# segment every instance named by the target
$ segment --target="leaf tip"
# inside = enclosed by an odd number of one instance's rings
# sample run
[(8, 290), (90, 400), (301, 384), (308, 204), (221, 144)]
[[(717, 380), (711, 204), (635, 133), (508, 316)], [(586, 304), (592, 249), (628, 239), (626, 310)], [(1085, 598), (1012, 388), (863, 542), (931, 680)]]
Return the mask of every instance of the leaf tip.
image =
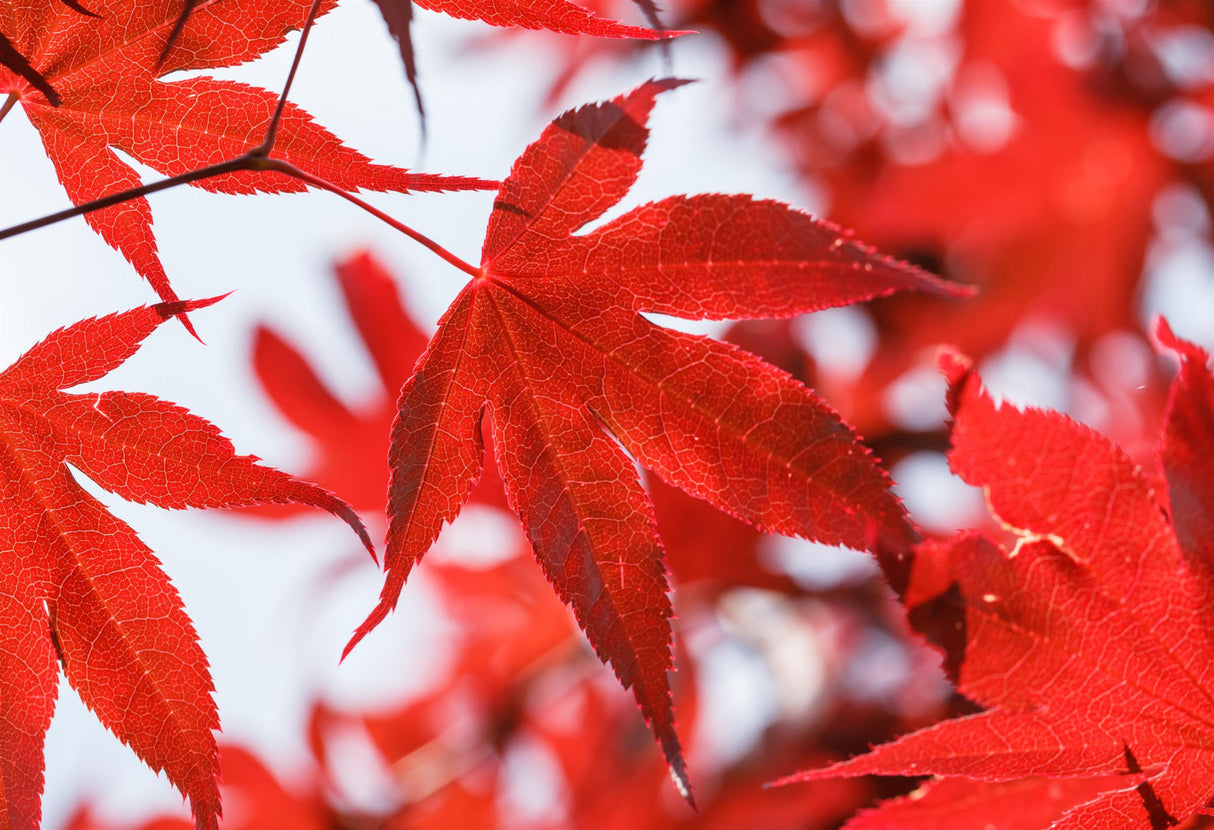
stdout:
[(691, 78), (664, 77), (662, 78), (653, 78), (647, 81), (642, 85), (641, 89), (654, 88), (653, 95), (683, 86), (697, 83), (699, 79)]
[(1153, 327), (1153, 335), (1159, 347), (1174, 352), (1180, 357), (1182, 362), (1191, 361), (1199, 366), (1204, 367), (1208, 365), (1210, 358), (1208, 353), (1198, 345), (1177, 335), (1164, 316), (1159, 316)]
[(188, 316), (189, 312), (207, 307), (224, 299), (234, 292), (228, 292), (224, 294), (199, 300), (172, 300), (156, 304), (152, 307), (160, 317), (162, 322), (172, 317), (177, 317), (190, 335), (194, 337), (199, 343), (205, 343), (197, 332)]
[(1177, 350), (1178, 339), (1171, 327), (1166, 318), (1161, 315), (1157, 317), (1154, 327), (1154, 335), (1161, 345), (1173, 350)]
[(937, 368), (945, 377), (948, 384), (948, 389), (946, 393), (946, 403), (949, 412), (955, 417), (958, 410), (961, 395), (968, 379), (974, 372), (974, 366), (972, 360), (954, 347), (947, 346), (941, 348), (937, 356)]
[(224, 294), (197, 300), (173, 300), (155, 304), (153, 307), (163, 321), (172, 317), (186, 314), (192, 311), (208, 307), (228, 297), (232, 292), (228, 292)]
[(392, 606), (381, 600), (363, 622), (357, 628), (343, 649), (340, 659), (339, 664), (344, 661), (358, 644), (375, 628), (384, 620)]
[(677, 738), (671, 736), (670, 738), (662, 737), (660, 741), (667, 761), (668, 769), (674, 784), (680, 795), (693, 811), (700, 812), (691, 786), (690, 779)]

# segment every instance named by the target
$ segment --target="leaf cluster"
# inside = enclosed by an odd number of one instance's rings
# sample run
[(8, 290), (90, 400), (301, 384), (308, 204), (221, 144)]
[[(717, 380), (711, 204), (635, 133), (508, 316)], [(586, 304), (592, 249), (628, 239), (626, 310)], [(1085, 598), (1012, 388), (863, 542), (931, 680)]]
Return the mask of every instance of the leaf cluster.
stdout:
[[(1208, 168), (1159, 151), (1162, 111), (1137, 103), (1142, 82), (1116, 78), (1117, 107), (1092, 98), (1085, 76), (1055, 57), (1041, 18), (976, 4), (961, 19), (969, 66), (994, 65), (1014, 81), (1023, 131), (998, 135), (965, 119), (962, 90), (918, 126), (948, 121), (946, 149), (907, 165), (907, 121), (856, 97), (858, 79), (876, 77), (902, 33), (877, 11), (863, 27), (840, 11), (808, 10), (811, 36), (793, 36), (749, 2), (675, 3), (669, 28), (652, 2), (636, 0), (649, 26), (628, 25), (566, 0), (417, 0), (422, 8), (497, 26), (542, 31), (594, 56), (616, 41), (666, 44), (704, 28), (721, 30), (740, 76), (773, 55), (830, 69), (837, 81), (830, 96), (795, 102), (773, 122), (783, 141), (813, 147), (801, 169), (835, 188), (834, 214), (897, 257), (780, 201), (715, 193), (664, 197), (595, 224), (625, 200), (642, 169), (653, 108), (686, 81), (660, 78), (557, 116), (498, 181), (413, 171), (372, 161), (289, 100), (310, 31), (336, 0), (0, 2), (0, 121), (20, 104), (74, 207), (0, 231), (0, 240), (79, 215), (132, 266), (160, 301), (55, 330), (0, 375), (0, 829), (41, 826), (45, 739), (62, 674), (100, 722), (187, 798), (195, 828), (219, 827), (222, 783), (244, 793), (243, 827), (463, 822), (468, 827), (494, 822), (509, 748), (527, 740), (547, 746), (569, 787), (568, 826), (669, 826), (658, 803), (668, 773), (686, 804), (696, 807), (681, 720), (703, 719), (697, 694), (670, 682), (677, 661), (693, 677), (698, 668), (673, 633), (672, 572), (682, 615), (711, 629), (743, 586), (775, 597), (792, 616), (814, 607), (878, 630), (927, 667), (919, 636), (937, 650), (959, 695), (920, 720), (885, 716), (839, 693), (838, 722), (765, 738), (765, 756), (717, 767), (706, 812), (683, 822), (837, 822), (881, 790), (809, 782), (874, 775), (936, 776), (916, 792), (854, 816), (848, 828), (960, 826), (997, 817), (1007, 828), (1160, 828), (1198, 819), (1214, 796), (1209, 693), (1214, 384), (1207, 353), (1159, 322), (1155, 340), (1182, 362), (1169, 388), (1152, 372), (1162, 431), (1107, 436), (1053, 411), (994, 404), (973, 363), (1002, 347), (1028, 315), (1049, 313), (1075, 333), (1077, 362), (1096, 364), (1101, 336), (1129, 322), (1151, 199), (1176, 175), (1208, 185)], [(346, 712), (315, 702), (310, 781), (297, 793), (241, 747), (220, 749), (213, 680), (192, 621), (154, 553), (88, 491), (85, 480), (128, 501), (168, 508), (323, 509), (348, 524), (374, 559), (377, 550), (359, 514), (384, 514), (384, 580), (379, 599), (348, 642), (344, 658), (398, 606), (410, 575), (468, 503), (513, 513), (538, 570), (515, 558), (478, 572), (428, 560), (450, 612), (468, 631), (447, 687), (385, 713)], [(308, 483), (242, 455), (208, 420), (143, 392), (71, 390), (104, 379), (169, 319), (194, 330), (190, 315), (223, 299), (181, 300), (160, 258), (148, 195), (186, 184), (227, 195), (327, 190), (421, 244), (468, 279), (429, 337), (408, 317), (389, 272), (366, 254), (341, 266), (340, 287), (384, 387), (374, 410), (352, 411), (328, 390), (288, 340), (261, 329), (252, 360), (271, 399), (320, 449)], [(985, 491), (992, 516), (981, 529), (927, 536), (896, 495), (887, 465), (919, 449), (947, 453), (953, 473)], [(472, 265), (358, 194), (495, 190), (479, 262)], [(326, 730), (361, 730), (416, 796), (390, 814), (355, 816), (329, 798), (338, 788)], [(862, 373), (834, 376), (793, 334), (800, 315), (871, 301), (882, 340)], [(820, 590), (763, 563), (764, 533), (868, 551), (877, 567), (859, 586)], [(939, 358), (952, 425), (927, 432), (901, 427), (889, 413), (889, 390), (944, 338), (961, 344)], [(196, 73), (246, 63), (281, 45), (299, 31), (291, 69), (280, 93)], [(642, 716), (580, 678), (550, 711), (535, 705), (550, 673), (583, 665), (607, 664)], [(410, 0), (374, 0), (395, 42), (425, 130)], [(480, 788), (452, 773), (437, 788), (409, 765), (426, 752), (442, 755), (438, 769), (481, 769)], [(724, 340), (686, 334), (652, 318), (735, 321)], [(595, 783), (608, 773), (644, 796), (624, 807)], [(1208, 89), (1175, 81), (1167, 93), (1198, 98)], [(1095, 145), (1124, 162), (1113, 181)], [(1041, 69), (1031, 93), (1019, 94), (1027, 66)], [(862, 727), (846, 732), (847, 705), (863, 712)], [(146, 184), (128, 158), (164, 177)], [(1086, 268), (1115, 278), (1063, 279)], [(77, 830), (97, 824), (86, 810), (72, 821)], [(492, 615), (499, 630), (476, 629), (478, 616)], [(643, 723), (653, 740), (628, 741)]]

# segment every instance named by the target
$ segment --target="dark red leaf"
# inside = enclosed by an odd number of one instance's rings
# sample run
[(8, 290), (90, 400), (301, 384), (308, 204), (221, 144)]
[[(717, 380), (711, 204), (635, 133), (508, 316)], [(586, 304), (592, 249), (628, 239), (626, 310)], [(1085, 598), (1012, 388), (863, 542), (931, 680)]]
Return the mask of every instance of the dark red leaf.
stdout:
[(413, 90), (423, 135), (425, 134), (425, 110), (418, 80), (417, 68), (411, 33), (413, 9), (411, 0), (373, 0), (379, 9), (390, 33), (397, 42), (407, 81)]

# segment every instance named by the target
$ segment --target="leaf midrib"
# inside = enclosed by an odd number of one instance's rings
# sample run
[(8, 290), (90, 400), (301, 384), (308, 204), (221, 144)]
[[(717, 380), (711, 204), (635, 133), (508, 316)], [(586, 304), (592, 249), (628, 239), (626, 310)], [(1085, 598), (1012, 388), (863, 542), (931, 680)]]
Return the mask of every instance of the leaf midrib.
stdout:
[[(524, 362), (519, 358), (520, 353), (501, 314), (490, 290), (486, 292), (488, 301), (493, 307), (493, 311), (498, 321), (498, 327), (502, 333), (513, 358), (512, 365), (516, 367), (524, 387), (531, 395), (531, 409), (534, 414), (534, 420), (540, 424), (546, 437), (550, 434), (540, 407), (535, 404), (535, 397), (527, 377), (523, 370)], [(642, 667), (640, 657), (641, 651), (628, 628), (624, 623), (625, 617), (621, 612), (613, 592), (608, 590), (604, 592), (612, 607), (617, 626), (623, 633), (632, 653), (632, 659), (636, 669), (635, 685), (649, 686)], [(571, 480), (561, 460), (561, 453), (556, 451), (550, 441), (546, 441), (544, 452), (552, 458), (553, 465), (561, 472), (562, 491), (571, 492), (567, 483)], [(587, 529), (579, 501), (570, 495), (569, 500), (577, 518), (579, 531), (585, 535), (588, 540), (592, 538)], [(667, 639), (664, 657), (670, 659), (669, 644)], [(602, 570), (597, 558), (593, 560), (596, 569)], [(655, 712), (652, 718), (656, 722), (659, 713)], [(589, 638), (589, 626), (585, 629)], [(586, 608), (588, 616), (592, 609)], [(659, 539), (657, 548), (661, 550)], [(604, 585), (609, 584), (605, 577)], [(652, 697), (647, 693), (646, 698)]]

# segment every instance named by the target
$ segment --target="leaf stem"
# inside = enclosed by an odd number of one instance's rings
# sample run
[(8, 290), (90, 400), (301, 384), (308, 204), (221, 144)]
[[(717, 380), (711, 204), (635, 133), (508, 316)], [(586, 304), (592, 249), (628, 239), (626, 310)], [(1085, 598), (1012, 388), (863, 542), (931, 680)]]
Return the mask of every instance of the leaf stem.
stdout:
[(435, 241), (340, 187), (302, 170), (287, 162), (276, 159), (266, 159), (260, 169), (276, 170), (290, 176), (337, 195), (353, 204), (424, 246), (453, 266), (475, 278), (483, 276), (483, 270), (463, 260)]
[(308, 38), (321, 4), (321, 0), (313, 0), (306, 19), (301, 31), (300, 39), (283, 89), (278, 99), (277, 104), (268, 126), (262, 144), (249, 151), (250, 155), (268, 157), (275, 143), (277, 132), (293, 82), (295, 78)]
[(4, 117), (11, 111), (19, 99), (19, 97), (16, 92), (10, 92), (2, 106), (0, 106), (0, 121), (3, 121)]

